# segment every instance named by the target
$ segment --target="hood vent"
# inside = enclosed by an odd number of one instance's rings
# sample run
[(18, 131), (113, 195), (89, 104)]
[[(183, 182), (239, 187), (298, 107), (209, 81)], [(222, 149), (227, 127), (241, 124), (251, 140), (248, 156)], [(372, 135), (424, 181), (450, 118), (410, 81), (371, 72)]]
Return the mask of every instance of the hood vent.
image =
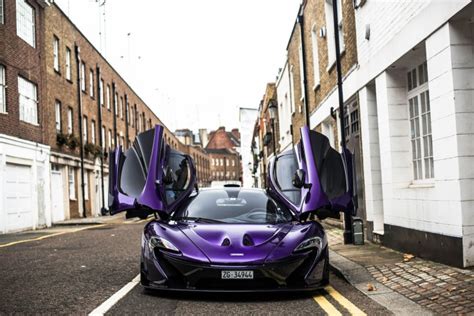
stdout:
[(230, 246), (230, 240), (227, 238), (225, 238), (222, 243), (221, 246)]
[(251, 237), (247, 234), (245, 234), (243, 238), (243, 245), (246, 246), (254, 246), (254, 242)]

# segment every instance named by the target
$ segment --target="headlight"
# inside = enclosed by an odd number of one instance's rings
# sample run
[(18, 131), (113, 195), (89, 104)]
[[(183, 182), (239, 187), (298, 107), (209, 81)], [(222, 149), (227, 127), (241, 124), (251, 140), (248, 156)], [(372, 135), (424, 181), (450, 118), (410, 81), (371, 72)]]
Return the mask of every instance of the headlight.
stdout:
[(148, 244), (151, 251), (153, 251), (155, 247), (166, 250), (174, 252), (180, 252), (178, 248), (175, 247), (172, 243), (165, 239), (161, 237), (157, 236), (152, 236), (149, 241), (149, 244)]
[(313, 237), (308, 239), (307, 239), (300, 243), (294, 250), (294, 252), (300, 252), (298, 251), (308, 250), (312, 248), (321, 248), (322, 243), (322, 239), (319, 237)]

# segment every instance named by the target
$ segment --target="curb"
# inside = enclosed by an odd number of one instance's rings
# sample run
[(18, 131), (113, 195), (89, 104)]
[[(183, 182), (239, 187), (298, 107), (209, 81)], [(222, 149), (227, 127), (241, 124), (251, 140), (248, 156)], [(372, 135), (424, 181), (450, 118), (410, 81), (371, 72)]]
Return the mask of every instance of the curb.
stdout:
[(123, 218), (123, 214), (119, 214), (112, 216), (106, 215), (97, 217), (79, 218), (75, 219), (71, 219), (59, 222), (53, 223), (52, 227), (71, 226), (93, 225), (97, 225), (106, 224), (115, 220)]
[[(339, 277), (343, 279), (368, 297), (387, 309), (397, 315), (433, 315), (433, 313), (402, 295), (392, 290), (374, 279), (364, 267), (340, 255), (336, 251), (329, 250), (330, 264), (330, 269)], [(367, 283), (370, 283), (375, 287), (376, 291), (367, 291)]]

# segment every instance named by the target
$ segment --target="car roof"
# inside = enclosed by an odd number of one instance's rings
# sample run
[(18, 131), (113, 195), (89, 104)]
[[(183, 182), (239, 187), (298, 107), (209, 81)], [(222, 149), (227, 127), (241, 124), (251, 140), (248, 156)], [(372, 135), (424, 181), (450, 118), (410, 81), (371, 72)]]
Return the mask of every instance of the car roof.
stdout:
[(201, 191), (215, 191), (236, 192), (253, 192), (266, 193), (265, 190), (258, 188), (235, 187), (234, 187), (208, 187), (204, 188), (200, 188)]

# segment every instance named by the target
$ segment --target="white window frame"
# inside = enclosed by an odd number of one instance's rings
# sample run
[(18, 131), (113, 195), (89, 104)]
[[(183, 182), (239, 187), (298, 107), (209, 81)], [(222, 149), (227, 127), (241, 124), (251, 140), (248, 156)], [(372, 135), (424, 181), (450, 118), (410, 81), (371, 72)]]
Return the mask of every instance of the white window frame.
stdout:
[(65, 62), (66, 72), (65, 77), (66, 75), (66, 79), (70, 81), (72, 77), (71, 60), (71, 51), (67, 46), (66, 48), (66, 57)]
[(67, 129), (68, 134), (73, 134), (73, 109), (70, 107), (68, 107), (67, 118), (68, 122)]
[(54, 70), (58, 72), (60, 71), (59, 52), (59, 39), (55, 36), (53, 36), (53, 66)]
[(0, 64), (0, 113), (7, 113), (6, 94), (6, 67)]
[(123, 103), (124, 105), (123, 101), (124, 103), (123, 97), (120, 97), (120, 109), (119, 107), (120, 114), (120, 118), (123, 119)]
[(410, 127), (410, 148), (412, 160), (413, 183), (432, 183), (434, 179), (434, 166), (433, 151), (432, 130), (428, 82), (426, 66), (426, 62), (410, 70), (407, 74), (408, 79), (407, 86), (408, 90), (407, 94), (408, 112)]
[(17, 35), (34, 48), (36, 44), (35, 24), (35, 20), (36, 16), (35, 9), (26, 2), (26, 0), (16, 0), (16, 21)]
[(118, 108), (118, 92), (116, 92), (114, 98), (114, 108), (115, 114), (118, 118), (119, 115)]
[(94, 73), (92, 69), (90, 69), (89, 74), (89, 93), (90, 97), (94, 97)]
[(96, 144), (96, 124), (94, 120), (91, 120), (91, 142), (92, 144)]
[(55, 122), (56, 132), (59, 133), (61, 132), (61, 102), (57, 100), (55, 102)]
[(38, 125), (38, 109), (37, 88), (36, 84), (18, 75), (18, 83), (19, 105), (19, 116), (21, 121), (34, 125)]
[(0, 24), (4, 24), (4, 1), (2, 0), (0, 0)]
[(76, 200), (75, 180), (75, 172), (74, 167), (69, 166), (68, 169), (68, 180), (69, 198), (71, 200)]
[(100, 102), (101, 106), (104, 106), (104, 100), (103, 96), (104, 92), (104, 83), (103, 79), (101, 79), (99, 84), (100, 90), (100, 96), (99, 94)]
[(81, 90), (84, 92), (86, 92), (86, 74), (85, 76), (86, 70), (86, 66), (84, 62), (81, 62), (81, 79), (80, 77), (81, 85)]
[(108, 131), (108, 145), (109, 149), (110, 149), (114, 148), (112, 146), (112, 131), (110, 128)]
[[(336, 61), (335, 41), (334, 34), (334, 26), (333, 9), (332, 0), (325, 0), (324, 5), (325, 3), (326, 34), (328, 54), (328, 62), (327, 71), (329, 71), (334, 65)], [(337, 0), (338, 16), (339, 27), (338, 29), (339, 35), (340, 51), (341, 55), (345, 48), (343, 28), (343, 13), (342, 0)]]
[(87, 116), (83, 116), (83, 124), (82, 128), (83, 132), (83, 139), (84, 143), (87, 143), (88, 141), (88, 121)]
[(111, 106), (110, 91), (110, 85), (107, 85), (106, 90), (106, 100), (107, 110), (111, 110)]
[(315, 23), (312, 27), (311, 33), (312, 45), (312, 49), (313, 73), (313, 77), (314, 83), (313, 90), (316, 90), (318, 86), (319, 88), (320, 82), (319, 61), (318, 40), (318, 32), (316, 24)]
[(101, 130), (102, 144), (102, 149), (105, 149), (106, 139), (106, 134), (105, 130), (106, 130), (105, 126), (102, 126)]
[(290, 94), (290, 106), (291, 114), (294, 114), (295, 112), (295, 103), (294, 96), (295, 98), (294, 87), (294, 67), (292, 66), (290, 66), (289, 76)]
[(304, 101), (305, 95), (304, 73), (303, 56), (303, 48), (301, 44), (301, 42), (298, 49), (299, 51), (299, 63), (300, 81), (300, 88), (301, 94), (300, 101)]

